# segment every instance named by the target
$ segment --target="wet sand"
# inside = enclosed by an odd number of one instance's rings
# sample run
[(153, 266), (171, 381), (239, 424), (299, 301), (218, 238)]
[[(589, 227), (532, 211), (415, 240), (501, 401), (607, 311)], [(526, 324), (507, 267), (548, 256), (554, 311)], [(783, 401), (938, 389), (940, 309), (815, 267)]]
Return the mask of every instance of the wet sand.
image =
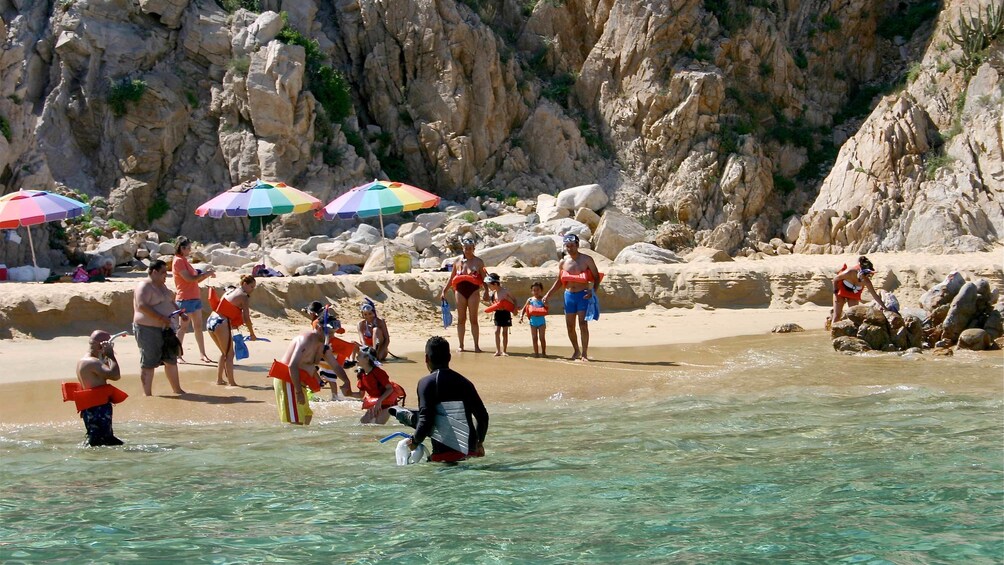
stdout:
[[(713, 366), (721, 361), (721, 353), (704, 353), (702, 347), (690, 345), (716, 338), (769, 334), (771, 328), (782, 323), (797, 323), (808, 330), (821, 329), (827, 310), (812, 305), (798, 310), (760, 309), (733, 310), (665, 309), (655, 306), (642, 311), (606, 313), (591, 326), (591, 363), (574, 362), (564, 359), (572, 352), (561, 316), (548, 316), (548, 359), (533, 359), (528, 326), (516, 324), (510, 337), (509, 357), (494, 357), (494, 328), (481, 323), (483, 353), (454, 353), (452, 367), (474, 380), (487, 404), (535, 402), (555, 397), (581, 399), (621, 395), (652, 375), (683, 368)], [(265, 372), (272, 359), (280, 356), (303, 320), (264, 320), (256, 325), (261, 336), (272, 338), (272, 343), (250, 343), (251, 358), (238, 363), (235, 377), (240, 387), (216, 386), (216, 366), (192, 363), (179, 365), (185, 397), (171, 394), (161, 368), (154, 378), (154, 397), (143, 397), (138, 375), (138, 351), (130, 336), (118, 340), (117, 353), (124, 375), (115, 385), (130, 394), (130, 399), (115, 407), (115, 421), (156, 422), (189, 421), (206, 422), (259, 421), (272, 422), (276, 419), (274, 393)], [(21, 339), (4, 341), (0, 349), (0, 362), (6, 368), (0, 376), (0, 426), (28, 424), (80, 422), (72, 404), (62, 402), (58, 381), (74, 380), (75, 361), (86, 351), (86, 337), (61, 337), (48, 340)], [(389, 374), (409, 392), (409, 405), (415, 404), (414, 392), (418, 379), (428, 373), (421, 350), (428, 335), (445, 335), (455, 347), (457, 340), (455, 326), (445, 330), (428, 326), (392, 327), (392, 351), (402, 358), (384, 365)], [(360, 414), (358, 401), (314, 403), (316, 415)], [(199, 359), (191, 334), (184, 340), (189, 359)], [(771, 336), (782, 340), (805, 333)], [(326, 388), (318, 395), (324, 399), (331, 395)], [(819, 338), (828, 344), (826, 337), (818, 331)], [(215, 347), (207, 342), (209, 353)]]

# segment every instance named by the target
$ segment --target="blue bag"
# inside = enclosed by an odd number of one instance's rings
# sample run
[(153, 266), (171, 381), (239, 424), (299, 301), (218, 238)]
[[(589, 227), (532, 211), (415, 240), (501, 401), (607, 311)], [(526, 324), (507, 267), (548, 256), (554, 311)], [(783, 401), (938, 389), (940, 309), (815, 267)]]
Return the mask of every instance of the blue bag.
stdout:
[(235, 360), (241, 360), (249, 357), (249, 351), (245, 342), (245, 338), (243, 334), (235, 334), (232, 336), (234, 344)]
[(585, 314), (585, 321), (589, 322), (598, 320), (600, 316), (600, 311), (597, 294), (596, 296), (595, 290), (591, 295)]
[(442, 316), (442, 320), (444, 329), (449, 327), (452, 323), (452, 314), (448, 302), (444, 299), (441, 304)]

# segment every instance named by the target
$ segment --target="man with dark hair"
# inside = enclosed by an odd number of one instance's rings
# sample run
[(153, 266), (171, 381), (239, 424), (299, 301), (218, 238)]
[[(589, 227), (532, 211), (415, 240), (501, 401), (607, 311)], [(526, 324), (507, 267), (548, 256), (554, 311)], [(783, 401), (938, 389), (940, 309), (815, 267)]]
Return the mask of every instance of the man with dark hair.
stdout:
[[(567, 333), (573, 349), (571, 360), (589, 361), (588, 355), (589, 335), (588, 323), (586, 319), (586, 313), (589, 303), (597, 293), (601, 277), (593, 258), (579, 251), (579, 239), (577, 235), (569, 233), (562, 237), (566, 256), (559, 261), (558, 275), (550, 289), (545, 294), (543, 299), (545, 304), (559, 286), (564, 286), (564, 308)], [(576, 330), (576, 325), (581, 335), (581, 350)]]
[[(163, 260), (154, 260), (148, 269), (148, 277), (137, 285), (134, 292), (134, 304), (133, 333), (140, 351), (141, 381), (145, 395), (152, 396), (152, 385), (155, 369), (163, 364), (168, 381), (175, 394), (185, 394), (180, 385), (177, 362), (181, 352), (174, 325), (175, 309), (174, 293), (166, 286), (167, 266)], [(181, 321), (187, 323), (188, 318), (184, 313), (180, 313)]]
[(417, 414), (405, 409), (391, 410), (399, 421), (417, 428), (408, 445), (412, 451), (427, 437), (431, 438), (433, 448), (430, 460), (440, 462), (456, 462), (467, 458), (484, 456), (484, 440), (488, 431), (489, 415), (474, 385), (468, 379), (448, 367), (451, 357), (450, 346), (447, 340), (441, 337), (432, 337), (427, 342), (425, 350), (426, 365), (431, 372), (418, 382), (419, 408)]

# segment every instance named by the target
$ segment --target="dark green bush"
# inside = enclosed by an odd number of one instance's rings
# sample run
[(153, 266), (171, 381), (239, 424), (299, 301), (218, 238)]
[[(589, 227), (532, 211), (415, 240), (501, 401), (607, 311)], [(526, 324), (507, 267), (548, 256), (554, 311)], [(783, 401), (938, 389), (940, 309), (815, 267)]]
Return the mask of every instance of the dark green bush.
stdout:
[(121, 116), (125, 114), (127, 109), (126, 102), (136, 102), (140, 100), (146, 89), (147, 85), (145, 81), (141, 79), (132, 79), (124, 78), (117, 81), (111, 82), (109, 93), (107, 97), (107, 101), (113, 112), (117, 116)]
[(721, 26), (726, 30), (730, 32), (734, 32), (746, 28), (752, 21), (752, 17), (747, 4), (744, 0), (704, 0), (704, 8), (715, 16)]
[(261, 9), (259, 0), (216, 0), (219, 6), (229, 13), (233, 13), (241, 8), (254, 13), (260, 13)]
[(162, 217), (171, 208), (163, 194), (158, 194), (148, 208), (147, 213), (147, 221), (151, 224), (156, 220)]
[(0, 133), (10, 142), (12, 138), (12, 133), (10, 124), (6, 117), (0, 115)]

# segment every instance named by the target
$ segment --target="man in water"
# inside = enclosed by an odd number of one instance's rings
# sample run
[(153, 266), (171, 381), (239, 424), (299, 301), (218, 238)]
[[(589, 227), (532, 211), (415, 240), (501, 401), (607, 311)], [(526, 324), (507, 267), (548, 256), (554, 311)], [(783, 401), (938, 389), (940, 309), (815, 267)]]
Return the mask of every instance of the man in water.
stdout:
[[(450, 347), (447, 340), (439, 336), (428, 339), (425, 350), (425, 361), (430, 373), (418, 382), (419, 409), (416, 415), (405, 409), (395, 410), (395, 417), (407, 424), (417, 428), (408, 446), (412, 451), (428, 437), (433, 437), (431, 461), (446, 462), (456, 462), (467, 458), (484, 456), (484, 440), (488, 431), (489, 415), (474, 385), (468, 379), (448, 367), (451, 357)], [(448, 419), (450, 430), (438, 429), (441, 423), (445, 426)], [(452, 444), (440, 442), (437, 437)], [(472, 417), (478, 423), (475, 427)]]
[(334, 321), (323, 316), (312, 321), (312, 328), (300, 334), (292, 340), (283, 356), (281, 361), (274, 362), (269, 372), (269, 376), (275, 379), (273, 386), (275, 391), (280, 420), (285, 423), (300, 425), (308, 425), (313, 417), (307, 398), (305, 387), (310, 386), (316, 390), (320, 389), (317, 365), (323, 360), (328, 363), (343, 382), (343, 390), (352, 391), (348, 379), (337, 360), (326, 343), (328, 334), (336, 328)]
[[(180, 347), (172, 325), (172, 315), (175, 309), (175, 293), (166, 286), (167, 266), (163, 260), (154, 260), (148, 268), (148, 277), (137, 285), (134, 292), (134, 304), (133, 333), (140, 351), (141, 380), (145, 396), (152, 396), (152, 385), (155, 369), (163, 364), (168, 381), (175, 394), (186, 394), (180, 385), (177, 362), (181, 352)], [(182, 323), (188, 323), (188, 317), (181, 312)]]
[[(563, 239), (566, 255), (559, 263), (558, 277), (544, 297), (544, 303), (560, 285), (564, 285), (564, 308), (567, 332), (573, 349), (572, 360), (588, 361), (589, 329), (585, 317), (588, 304), (596, 293), (600, 280), (600, 275), (592, 257), (579, 252), (579, 238), (574, 234), (566, 234)], [(581, 334), (581, 351), (576, 333), (576, 323)]]
[[(107, 384), (107, 380), (120, 380), (120, 369), (114, 354), (114, 346), (109, 333), (102, 330), (95, 330), (89, 337), (89, 353), (79, 360), (76, 369), (77, 378), (82, 389), (93, 389)], [(122, 441), (114, 435), (112, 427), (112, 403), (110, 400), (102, 404), (81, 410), (80, 414), (85, 426), (89, 446), (106, 446), (123, 445)]]

